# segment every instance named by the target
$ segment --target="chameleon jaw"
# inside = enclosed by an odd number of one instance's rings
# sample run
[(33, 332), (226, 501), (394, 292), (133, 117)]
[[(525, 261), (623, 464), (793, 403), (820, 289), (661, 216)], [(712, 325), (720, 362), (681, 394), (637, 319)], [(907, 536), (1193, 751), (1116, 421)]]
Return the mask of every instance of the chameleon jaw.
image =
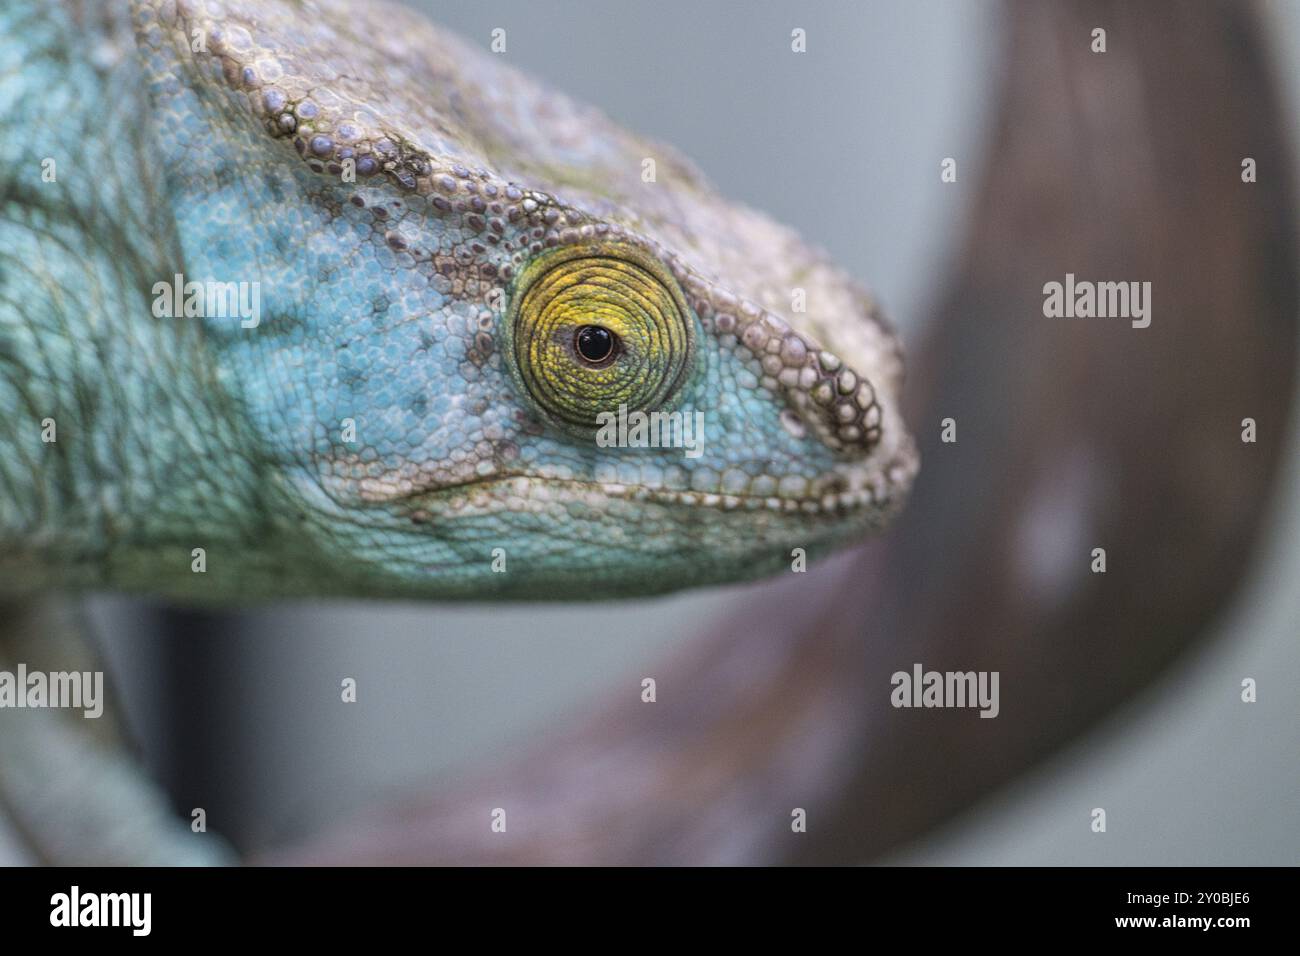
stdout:
[(436, 523), (439, 519), (538, 510), (554, 503), (584, 503), (597, 510), (609, 499), (729, 512), (766, 512), (852, 519), (865, 511), (883, 517), (900, 509), (916, 469), (915, 453), (900, 455), (883, 467), (848, 466), (806, 483), (813, 488), (834, 486), (832, 490), (802, 495), (760, 494), (672, 489), (627, 483), (525, 475), (500, 475), (440, 488), (406, 489), (386, 494), (372, 483), (365, 497), (374, 504), (400, 504), (414, 523)]

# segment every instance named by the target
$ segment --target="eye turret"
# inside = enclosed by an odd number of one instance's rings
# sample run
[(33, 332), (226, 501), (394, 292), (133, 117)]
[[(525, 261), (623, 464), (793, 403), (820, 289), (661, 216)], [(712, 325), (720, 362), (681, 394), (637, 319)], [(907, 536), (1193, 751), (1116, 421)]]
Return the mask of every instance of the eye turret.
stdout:
[(536, 258), (520, 275), (511, 293), (506, 318), (507, 355), (518, 383), (540, 412), (559, 426), (583, 431), (595, 428), (600, 412), (616, 412), (622, 404), (630, 411), (652, 411), (670, 407), (682, 393), (694, 370), (696, 321), (677, 282), (659, 262), (631, 244), (580, 244), (549, 251)]

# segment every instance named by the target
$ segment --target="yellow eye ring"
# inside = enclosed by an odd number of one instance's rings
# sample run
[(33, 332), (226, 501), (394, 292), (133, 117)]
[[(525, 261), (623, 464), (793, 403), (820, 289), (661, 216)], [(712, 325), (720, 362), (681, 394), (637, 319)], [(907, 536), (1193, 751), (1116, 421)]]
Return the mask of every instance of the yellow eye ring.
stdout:
[(601, 412), (662, 410), (676, 403), (693, 371), (695, 356), (695, 320), (678, 285), (662, 264), (637, 247), (624, 243), (587, 243), (550, 250), (530, 262), (513, 285), (505, 319), (506, 354), (518, 385), (547, 418), (565, 428), (584, 431), (596, 428)]

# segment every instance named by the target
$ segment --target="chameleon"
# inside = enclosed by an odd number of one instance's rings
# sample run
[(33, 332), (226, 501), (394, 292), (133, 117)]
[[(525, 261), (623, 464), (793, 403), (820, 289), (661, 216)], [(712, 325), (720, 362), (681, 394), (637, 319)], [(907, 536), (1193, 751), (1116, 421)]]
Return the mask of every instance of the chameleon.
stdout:
[[(636, 136), (402, 7), (366, 2), (35, 4), (18, 0), (2, 13), (6, 147), (0, 318), (0, 522), (6, 588), (109, 588), (209, 601), (342, 594), (379, 597), (584, 599), (644, 595), (771, 574), (787, 565), (794, 546), (820, 554), (883, 527), (903, 502), (918, 460), (900, 413), (902, 350), (872, 296), (820, 253), (762, 214), (724, 200), (676, 151)], [(703, 414), (702, 451), (598, 445), (595, 421), (623, 406), (630, 412)], [(257, 285), (258, 324), (227, 315), (162, 316), (184, 282)]]
[[(455, 600), (595, 600), (650, 595), (771, 575), (788, 568), (796, 548), (814, 559), (883, 529), (903, 506), (920, 462), (902, 413), (903, 349), (873, 295), (822, 252), (762, 213), (727, 200), (675, 149), (639, 136), (400, 5), (340, 0), (137, 0), (114, 2), (7, 0), (0, 12), (0, 195), (0, 597), (15, 609), (52, 592), (111, 590), (223, 605), (295, 597)], [(601, 441), (613, 415), (655, 423), (666, 442)], [(674, 440), (691, 421), (702, 426), (692, 449)]]

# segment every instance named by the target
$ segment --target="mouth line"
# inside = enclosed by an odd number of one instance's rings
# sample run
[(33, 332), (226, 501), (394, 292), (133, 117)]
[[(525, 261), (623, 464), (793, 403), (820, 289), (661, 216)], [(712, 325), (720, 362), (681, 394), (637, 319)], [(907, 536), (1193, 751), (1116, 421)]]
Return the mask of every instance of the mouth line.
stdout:
[(372, 496), (375, 503), (412, 505), (431, 520), (434, 508), (439, 513), (460, 510), (468, 506), (490, 510), (511, 510), (503, 499), (492, 495), (492, 491), (499, 488), (515, 488), (520, 498), (527, 500), (575, 500), (584, 495), (590, 495), (656, 504), (692, 507), (727, 512), (762, 512), (826, 517), (852, 515), (887, 504), (873, 487), (827, 492), (819, 496), (796, 497), (669, 489), (619, 482), (611, 482), (521, 474), (502, 475), (498, 474), (433, 488), (414, 489), (393, 495)]

